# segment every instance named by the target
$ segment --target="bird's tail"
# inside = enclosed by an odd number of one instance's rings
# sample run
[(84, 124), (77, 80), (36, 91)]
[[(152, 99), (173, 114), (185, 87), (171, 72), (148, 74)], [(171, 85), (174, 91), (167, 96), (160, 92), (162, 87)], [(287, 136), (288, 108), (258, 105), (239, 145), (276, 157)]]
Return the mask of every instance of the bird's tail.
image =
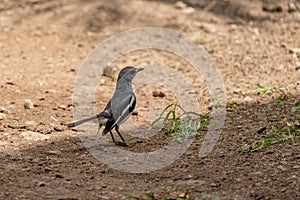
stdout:
[(77, 126), (86, 122), (91, 121), (97, 119), (97, 115), (95, 116), (94, 116), (81, 120), (71, 123), (67, 125), (69, 128)]

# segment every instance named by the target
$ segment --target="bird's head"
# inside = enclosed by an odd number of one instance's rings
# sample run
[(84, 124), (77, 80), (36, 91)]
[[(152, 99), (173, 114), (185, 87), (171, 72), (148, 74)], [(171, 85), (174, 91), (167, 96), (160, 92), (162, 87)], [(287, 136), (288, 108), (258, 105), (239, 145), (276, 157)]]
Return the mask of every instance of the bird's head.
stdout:
[(120, 72), (118, 76), (117, 82), (118, 81), (122, 78), (126, 78), (127, 80), (132, 81), (132, 80), (135, 76), (137, 72), (141, 71), (145, 68), (137, 68), (130, 66), (126, 66), (128, 67), (123, 68)]

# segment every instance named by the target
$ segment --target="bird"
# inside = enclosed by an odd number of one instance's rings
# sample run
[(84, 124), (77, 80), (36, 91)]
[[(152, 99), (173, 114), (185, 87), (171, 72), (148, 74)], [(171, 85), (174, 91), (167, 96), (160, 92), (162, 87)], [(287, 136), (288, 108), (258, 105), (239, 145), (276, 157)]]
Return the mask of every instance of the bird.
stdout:
[[(145, 69), (143, 68), (137, 68), (130, 66), (125, 66), (120, 72), (117, 79), (115, 90), (111, 98), (102, 112), (94, 116), (74, 122), (67, 125), (69, 128), (77, 126), (86, 122), (91, 121), (97, 119), (98, 121), (98, 128), (97, 135), (103, 125), (105, 129), (101, 132), (103, 136), (109, 132), (111, 136), (112, 140), (115, 144), (122, 144), (120, 145), (128, 146), (124, 139), (119, 130), (119, 126), (128, 119), (135, 108), (136, 104), (136, 97), (133, 90), (132, 81), (137, 73)], [(112, 129), (115, 129), (121, 139), (123, 143), (116, 142), (116, 141), (112, 133)]]

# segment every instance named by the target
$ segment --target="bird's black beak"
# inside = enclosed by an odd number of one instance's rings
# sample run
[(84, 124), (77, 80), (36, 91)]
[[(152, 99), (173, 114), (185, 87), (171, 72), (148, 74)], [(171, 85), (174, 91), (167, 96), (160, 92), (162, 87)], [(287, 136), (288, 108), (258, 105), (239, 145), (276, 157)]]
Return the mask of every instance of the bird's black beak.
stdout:
[(144, 70), (144, 68), (136, 68), (136, 73), (140, 71)]

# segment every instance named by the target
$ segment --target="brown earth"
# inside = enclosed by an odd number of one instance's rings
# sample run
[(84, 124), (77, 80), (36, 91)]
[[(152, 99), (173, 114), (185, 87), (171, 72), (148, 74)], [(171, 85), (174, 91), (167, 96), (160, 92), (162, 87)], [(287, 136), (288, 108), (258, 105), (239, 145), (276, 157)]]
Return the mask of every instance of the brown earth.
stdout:
[[(187, 0), (182, 4), (171, 1), (138, 1), (105, 0), (101, 1), (15, 0), (0, 0), (0, 66), (1, 72), (0, 89), (0, 199), (174, 199), (178, 198), (203, 199), (300, 199), (300, 163), (299, 140), (299, 109), (292, 110), (296, 101), (300, 99), (300, 1), (267, 0), (227, 1)], [(213, 151), (206, 157), (202, 159), (197, 158), (199, 146), (203, 140), (204, 130), (202, 136), (196, 138), (187, 152), (172, 164), (162, 169), (149, 173), (136, 174), (121, 172), (110, 168), (93, 157), (83, 145), (75, 129), (69, 130), (62, 124), (73, 121), (72, 97), (76, 75), (81, 64), (95, 46), (114, 34), (134, 28), (150, 26), (164, 27), (179, 31), (202, 45), (211, 56), (221, 73), (226, 91), (228, 104), (225, 125), (220, 138)], [(189, 63), (169, 53), (156, 50), (139, 50), (120, 57), (111, 64), (118, 71), (124, 66), (158, 63), (170, 66), (190, 80), (199, 99), (201, 112), (208, 112), (211, 105), (208, 92), (200, 76), (191, 70)], [(159, 103), (162, 107), (176, 102), (176, 98), (166, 87), (149, 85), (136, 90), (138, 100), (137, 113), (132, 119), (138, 123), (150, 123), (148, 109)], [(137, 139), (124, 134), (126, 140), (135, 145), (124, 149), (136, 152), (151, 151), (160, 147), (173, 138), (162, 133), (147, 139)], [(99, 87), (103, 92), (96, 91), (97, 111), (102, 110), (114, 89), (115, 81), (112, 77), (103, 77)], [(32, 131), (43, 134), (47, 140), (28, 140), (23, 136), (25, 131)], [(272, 89), (264, 93), (256, 89), (255, 83)], [(152, 91), (164, 91), (166, 97), (152, 97)], [(262, 138), (274, 139), (268, 146)], [(254, 149), (262, 144), (262, 149)], [(30, 108), (24, 108), (24, 104)]]

